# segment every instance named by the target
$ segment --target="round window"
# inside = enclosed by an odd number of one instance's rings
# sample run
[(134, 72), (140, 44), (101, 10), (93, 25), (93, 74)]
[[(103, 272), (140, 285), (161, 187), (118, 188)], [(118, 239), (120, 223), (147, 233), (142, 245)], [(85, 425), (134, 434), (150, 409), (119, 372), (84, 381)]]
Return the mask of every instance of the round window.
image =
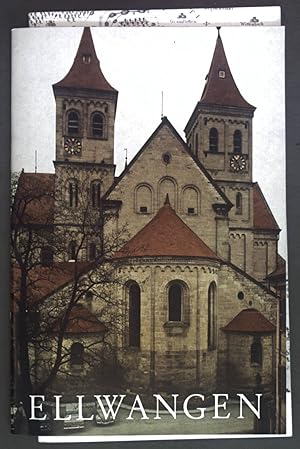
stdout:
[(163, 161), (165, 164), (169, 164), (171, 160), (171, 157), (169, 153), (164, 153), (162, 157)]
[(243, 300), (244, 298), (244, 294), (241, 290), (240, 292), (238, 292), (237, 296), (239, 300)]

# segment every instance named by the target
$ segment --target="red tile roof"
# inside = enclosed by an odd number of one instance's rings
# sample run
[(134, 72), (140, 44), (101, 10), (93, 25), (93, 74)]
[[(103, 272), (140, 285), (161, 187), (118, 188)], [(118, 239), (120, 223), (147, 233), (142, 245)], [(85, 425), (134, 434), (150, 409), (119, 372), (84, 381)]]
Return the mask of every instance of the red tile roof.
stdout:
[[(114, 92), (114, 94), (118, 92), (108, 83), (101, 70), (94, 46), (90, 28), (86, 27), (83, 32), (77, 53), (72, 66), (67, 75), (60, 81), (53, 85), (54, 89), (58, 87), (77, 88), (89, 89)], [(84, 57), (89, 57), (91, 58), (89, 63), (84, 62)]]
[[(91, 262), (77, 262), (76, 264), (72, 262), (62, 262), (60, 263), (56, 263), (49, 267), (37, 266), (28, 272), (28, 305), (33, 304), (41, 300), (69, 282), (71, 282), (74, 277), (74, 270), (76, 269), (78, 274), (87, 270), (91, 266)], [(13, 304), (17, 305), (20, 295), (20, 290), (21, 272), (19, 268), (14, 266), (11, 271), (12, 281), (11, 289), (13, 298)], [(15, 305), (12, 309), (16, 310)]]
[(230, 321), (226, 326), (222, 328), (223, 331), (230, 332), (255, 333), (266, 333), (275, 332), (276, 329), (274, 325), (257, 310), (252, 308), (243, 310)]
[(279, 231), (279, 227), (269, 207), (259, 186), (256, 182), (253, 189), (253, 198), (254, 220), (254, 228), (257, 229), (271, 230), (275, 230)]
[(114, 258), (135, 257), (175, 256), (184, 257), (201, 257), (213, 259), (219, 259), (217, 255), (180, 219), (176, 213), (166, 200), (165, 205), (159, 210), (153, 219), (132, 238), (115, 254)]
[[(76, 333), (93, 333), (106, 332), (108, 329), (104, 324), (100, 322), (96, 316), (85, 307), (81, 304), (77, 303), (79, 304), (74, 305), (70, 312), (66, 329), (65, 334)], [(55, 331), (59, 330), (59, 324), (61, 319), (63, 319), (63, 315), (54, 326), (53, 330)]]
[[(212, 61), (204, 90), (200, 101), (200, 105), (211, 105), (230, 106), (250, 109), (254, 111), (255, 107), (250, 104), (243, 98), (238, 89), (231, 73), (224, 49), (222, 41), (220, 36), (218, 36), (214, 52)], [(225, 71), (225, 77), (220, 79), (219, 75), (219, 71)]]
[(54, 219), (54, 191), (55, 175), (47, 173), (26, 173), (22, 172), (19, 178), (18, 185), (15, 197), (15, 201), (12, 219), (14, 224), (34, 224), (41, 225), (52, 224)]
[(281, 278), (285, 278), (286, 276), (286, 263), (285, 259), (278, 254), (277, 268), (272, 272), (267, 275), (266, 278), (267, 279)]
[[(31, 270), (28, 275), (28, 301), (27, 306), (30, 308), (58, 289), (71, 282), (74, 277), (74, 271), (76, 267), (77, 274), (87, 271), (92, 263), (82, 262), (76, 264), (69, 262), (64, 263), (57, 263), (50, 267), (43, 267), (39, 266)], [(71, 310), (66, 330), (66, 333), (97, 333), (107, 331), (107, 327), (97, 319), (97, 317), (81, 304), (76, 304)], [(18, 312), (18, 302), (20, 294), (20, 268), (12, 267), (12, 284), (11, 288), (12, 294), (12, 312)], [(53, 331), (58, 331), (60, 321), (63, 316), (53, 324)]]

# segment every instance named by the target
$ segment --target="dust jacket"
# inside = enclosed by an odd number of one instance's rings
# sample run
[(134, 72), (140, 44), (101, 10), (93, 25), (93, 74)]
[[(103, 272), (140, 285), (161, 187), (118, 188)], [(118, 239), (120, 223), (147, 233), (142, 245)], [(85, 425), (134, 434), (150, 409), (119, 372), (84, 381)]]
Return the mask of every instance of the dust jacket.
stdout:
[(289, 388), (288, 316), (286, 263), (284, 77), (284, 27), (223, 28), (69, 28), (57, 27), (22, 29), (12, 31), (12, 179), (11, 224), (12, 299), (11, 306), (12, 339), (11, 422), (12, 432), (39, 435), (41, 441), (112, 441), (291, 436), (291, 396)]

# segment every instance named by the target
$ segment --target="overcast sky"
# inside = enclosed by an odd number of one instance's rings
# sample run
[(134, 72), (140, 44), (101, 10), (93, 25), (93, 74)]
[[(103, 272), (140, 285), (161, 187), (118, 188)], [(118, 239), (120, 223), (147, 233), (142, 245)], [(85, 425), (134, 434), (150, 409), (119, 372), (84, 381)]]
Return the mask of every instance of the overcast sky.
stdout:
[[(164, 92), (164, 113), (184, 138), (183, 130), (202, 92), (213, 54), (218, 30), (211, 28), (93, 28), (92, 33), (97, 54), (104, 74), (111, 85), (119, 91), (117, 114), (115, 126), (115, 160), (118, 175), (123, 169), (125, 156), (124, 147), (128, 149), (129, 162), (160, 123), (161, 109), (161, 92)], [(285, 135), (284, 62), (284, 29), (279, 27), (222, 27), (221, 35), (232, 74), (241, 93), (248, 102), (257, 107), (254, 117), (253, 128), (254, 181), (258, 181), (280, 227), (285, 230), (281, 234), (280, 252), (286, 256), (285, 219)], [(53, 161), (55, 157), (55, 103), (51, 85), (62, 79), (69, 70), (75, 56), (83, 28), (49, 28), (18, 29), (13, 31), (12, 96), (12, 171), (34, 171), (34, 153), (38, 151), (38, 172), (54, 172)]]

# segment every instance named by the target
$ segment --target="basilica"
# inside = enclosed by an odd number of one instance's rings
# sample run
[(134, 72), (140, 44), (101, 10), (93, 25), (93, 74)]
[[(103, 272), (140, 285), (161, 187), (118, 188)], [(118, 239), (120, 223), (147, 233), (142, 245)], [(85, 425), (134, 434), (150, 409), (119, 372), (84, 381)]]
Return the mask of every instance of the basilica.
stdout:
[[(67, 292), (71, 284), (74, 266), (83, 267), (82, 275), (87, 283), (92, 265), (102, 264), (106, 242), (125, 229), (110, 257), (119, 280), (114, 287), (114, 296), (119, 302), (119, 331), (115, 338), (118, 364), (123, 374), (122, 382), (130, 391), (179, 392), (200, 391), (208, 395), (218, 391), (253, 391), (258, 381), (264, 388), (275, 391), (278, 362), (276, 352), (279, 309), (279, 290), (275, 281), (284, 275), (284, 261), (278, 253), (279, 228), (260, 187), (252, 178), (253, 156), (252, 125), (255, 109), (242, 95), (235, 82), (228, 63), (219, 30), (211, 63), (202, 94), (185, 126), (183, 139), (167, 117), (163, 116), (159, 125), (119, 176), (115, 176), (114, 139), (118, 92), (109, 82), (109, 73), (102, 73), (90, 29), (85, 27), (72, 66), (64, 78), (53, 85), (56, 107), (56, 139), (55, 174), (21, 172), (18, 189), (50, 192), (37, 207), (36, 200), (27, 206), (26, 221), (66, 230), (63, 249), (57, 254), (49, 244), (40, 248), (42, 270), (64, 268), (64, 275), (56, 274), (40, 288), (38, 294), (46, 300), (45, 304), (54, 303), (60, 292)], [(69, 342), (70, 362), (64, 366), (78, 375), (88, 372), (85, 362), (86, 341), (100, 343), (114, 321), (98, 313), (100, 305), (93, 302), (96, 294), (94, 285), (72, 312), (74, 321), (66, 327), (65, 339)], [(92, 227), (83, 235), (82, 217), (97, 217), (97, 233)], [(82, 192), (89, 200), (82, 205)]]

